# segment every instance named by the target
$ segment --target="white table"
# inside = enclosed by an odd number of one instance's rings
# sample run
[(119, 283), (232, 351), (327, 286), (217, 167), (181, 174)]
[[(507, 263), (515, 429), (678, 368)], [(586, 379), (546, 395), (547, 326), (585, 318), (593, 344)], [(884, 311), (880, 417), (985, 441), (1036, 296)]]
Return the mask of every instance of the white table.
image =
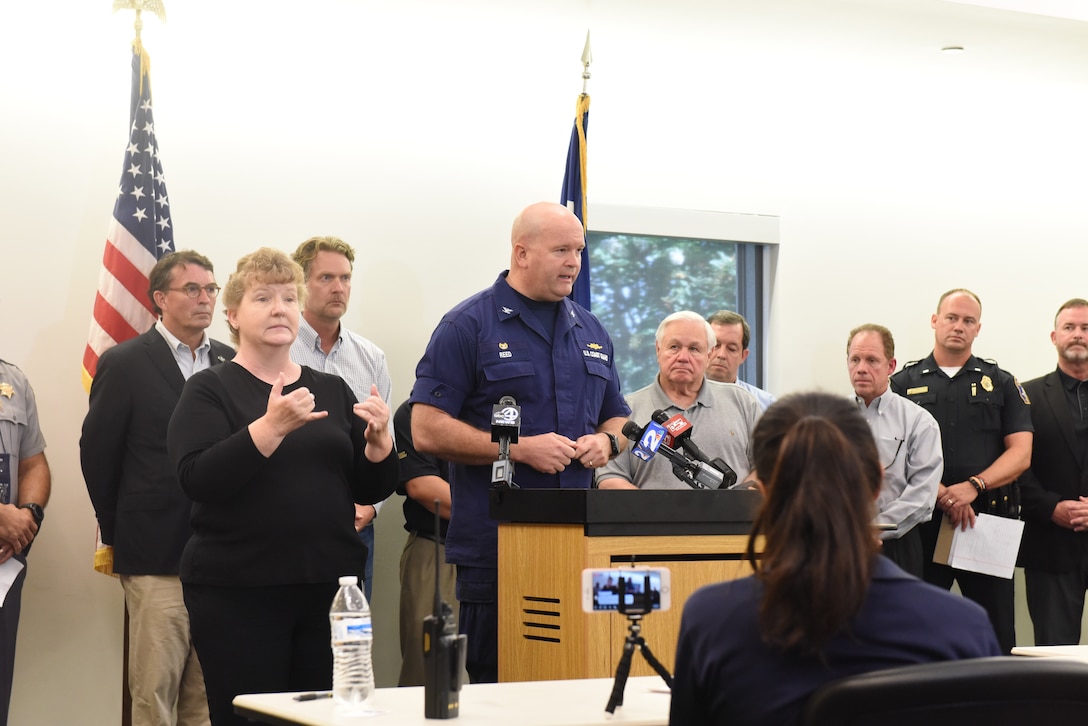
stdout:
[(1088, 645), (1062, 645), (1058, 646), (1030, 646), (1014, 647), (1011, 652), (1012, 655), (1035, 657), (1061, 657), (1074, 659), (1088, 661)]
[[(491, 684), (466, 684), (461, 689), (459, 717), (450, 723), (468, 726), (594, 726), (605, 724), (623, 724), (631, 726), (667, 726), (670, 696), (663, 680), (659, 676), (629, 677), (624, 692), (624, 704), (611, 716), (604, 711), (613, 687), (613, 679), (515, 682)], [(331, 698), (297, 702), (293, 693), (252, 694), (238, 696), (232, 701), (238, 714), (255, 721), (271, 724), (299, 724), (305, 726), (383, 726), (394, 723), (403, 726), (433, 726), (441, 721), (424, 719), (423, 687), (376, 689), (371, 707), (378, 713), (367, 716), (351, 716), (338, 712)]]

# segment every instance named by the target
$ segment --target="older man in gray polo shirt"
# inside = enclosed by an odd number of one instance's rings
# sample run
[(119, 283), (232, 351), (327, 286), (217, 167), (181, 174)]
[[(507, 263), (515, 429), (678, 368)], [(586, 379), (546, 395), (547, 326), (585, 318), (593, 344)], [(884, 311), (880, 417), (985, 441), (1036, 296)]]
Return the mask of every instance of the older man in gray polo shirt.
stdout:
[[(761, 412), (760, 405), (752, 394), (740, 387), (715, 384), (704, 378), (711, 352), (716, 344), (715, 332), (700, 315), (691, 311), (681, 311), (667, 316), (658, 327), (656, 334), (656, 353), (660, 371), (652, 384), (626, 397), (634, 421), (644, 427), (655, 411), (661, 410), (670, 416), (681, 414), (692, 424), (691, 439), (711, 459), (720, 458), (736, 472), (738, 482), (743, 482), (751, 469), (750, 435)], [(645, 462), (627, 451), (598, 470), (597, 483), (598, 488), (685, 489), (689, 486), (674, 475), (669, 461), (661, 454)]]

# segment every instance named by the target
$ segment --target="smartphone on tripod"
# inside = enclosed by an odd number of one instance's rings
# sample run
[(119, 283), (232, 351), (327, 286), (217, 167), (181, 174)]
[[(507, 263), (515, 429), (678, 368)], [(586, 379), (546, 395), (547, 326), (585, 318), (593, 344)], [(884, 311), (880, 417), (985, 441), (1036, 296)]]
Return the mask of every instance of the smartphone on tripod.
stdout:
[(585, 569), (582, 574), (583, 610), (587, 612), (616, 612), (626, 615), (640, 615), (669, 609), (671, 605), (670, 571), (666, 568), (620, 567), (622, 568)]

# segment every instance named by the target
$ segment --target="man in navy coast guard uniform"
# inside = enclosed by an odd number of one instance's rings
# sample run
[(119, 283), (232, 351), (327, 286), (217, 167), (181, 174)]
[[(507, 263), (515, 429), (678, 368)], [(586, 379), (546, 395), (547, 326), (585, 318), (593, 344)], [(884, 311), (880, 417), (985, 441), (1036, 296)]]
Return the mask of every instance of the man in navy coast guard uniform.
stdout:
[(513, 222), (510, 269), (499, 276), (494, 285), (459, 304), (442, 318), (417, 368), (413, 396), (412, 431), (417, 449), (452, 462), (451, 479), (453, 507), (446, 542), (446, 561), (457, 565), (457, 595), (460, 602), (460, 631), (468, 635), (467, 668), (472, 682), (497, 682), (497, 526), (488, 515), (488, 491), (498, 450), (490, 435), (491, 409), (504, 396), (513, 396), (523, 412), (519, 441), (509, 449), (516, 466), (514, 482), (524, 488), (589, 488), (593, 470), (620, 453), (622, 425), (630, 411), (621, 394), (611, 339), (594, 315), (568, 299), (579, 270), (585, 235), (580, 221), (562, 205), (541, 202), (525, 208)]
[[(1019, 514), (1019, 495), (1016, 480), (1029, 466), (1032, 452), (1033, 428), (1027, 395), (1014, 377), (991, 361), (982, 360), (972, 354), (973, 342), (980, 332), (981, 303), (977, 295), (965, 289), (953, 289), (942, 295), (930, 323), (936, 333), (933, 352), (921, 362), (910, 363), (890, 378), (892, 390), (930, 411), (940, 426), (945, 470), (938, 486), (936, 507), (958, 526), (973, 526), (977, 512), (1017, 518)], [(986, 608), (1002, 650), (1008, 653), (1015, 644), (1014, 581), (952, 568), (932, 561), (942, 516), (935, 513), (933, 519), (921, 526), (924, 560), (924, 580), (947, 589), (957, 580), (963, 594)]]

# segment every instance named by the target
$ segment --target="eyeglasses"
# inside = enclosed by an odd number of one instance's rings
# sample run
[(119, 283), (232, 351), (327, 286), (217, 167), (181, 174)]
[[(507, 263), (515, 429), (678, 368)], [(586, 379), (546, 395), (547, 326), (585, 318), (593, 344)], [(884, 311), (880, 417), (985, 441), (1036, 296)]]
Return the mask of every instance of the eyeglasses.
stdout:
[(894, 453), (888, 463), (883, 465), (883, 469), (887, 469), (893, 465), (897, 459), (898, 455), (901, 450), (905, 440), (897, 437), (896, 436), (893, 440), (897, 442), (897, 445)]
[(166, 288), (172, 291), (184, 292), (190, 298), (197, 299), (200, 295), (201, 291), (206, 292), (210, 298), (216, 298), (221, 288), (218, 284), (212, 284), (201, 286), (194, 283), (190, 283), (182, 287), (176, 288)]

